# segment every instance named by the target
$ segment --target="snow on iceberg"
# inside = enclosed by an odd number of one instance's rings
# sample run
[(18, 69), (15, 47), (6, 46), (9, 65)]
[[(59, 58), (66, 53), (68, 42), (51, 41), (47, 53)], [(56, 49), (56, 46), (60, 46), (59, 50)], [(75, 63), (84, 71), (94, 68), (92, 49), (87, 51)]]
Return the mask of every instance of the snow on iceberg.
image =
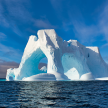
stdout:
[[(27, 44), (25, 48), (19, 68), (12, 69), (8, 69), (7, 72), (6, 79), (9, 80), (23, 80), (27, 81), (51, 80), (92, 80), (97, 78), (101, 78), (108, 77), (108, 65), (105, 63), (100, 54), (99, 49), (98, 47), (85, 47), (85, 46), (81, 44), (76, 40), (63, 41), (63, 39), (56, 34), (55, 30), (51, 29), (46, 29), (44, 30), (39, 30), (37, 34), (38, 34), (38, 39), (36, 36), (32, 35), (30, 36)], [(45, 58), (46, 57), (48, 61), (47, 66), (47, 68), (45, 67), (38, 69), (38, 66), (41, 59)]]
[(35, 75), (25, 78), (25, 77), (21, 80), (24, 81), (56, 81), (55, 75), (46, 73), (42, 73), (40, 74)]

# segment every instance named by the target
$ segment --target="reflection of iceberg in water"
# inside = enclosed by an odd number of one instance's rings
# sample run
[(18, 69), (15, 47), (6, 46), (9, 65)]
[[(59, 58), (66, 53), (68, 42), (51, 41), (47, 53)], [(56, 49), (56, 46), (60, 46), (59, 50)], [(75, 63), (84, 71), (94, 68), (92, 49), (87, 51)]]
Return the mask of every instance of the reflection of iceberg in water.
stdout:
[[(55, 32), (55, 30), (51, 29), (47, 30), (39, 30), (38, 33), (38, 38), (35, 36), (30, 36), (29, 40), (24, 51), (24, 52), (19, 68), (12, 69), (8, 69), (7, 72), (6, 79), (9, 80), (24, 80), (28, 81), (51, 80), (59, 80), (57, 81), (64, 80), (93, 80), (97, 78), (108, 77), (108, 66), (103, 60), (100, 54), (99, 49), (98, 47), (86, 47), (82, 45), (76, 40), (63, 41)], [(47, 71), (45, 67), (43, 67), (40, 69), (38, 69), (38, 66), (41, 60), (46, 57), (48, 61), (47, 66)]]

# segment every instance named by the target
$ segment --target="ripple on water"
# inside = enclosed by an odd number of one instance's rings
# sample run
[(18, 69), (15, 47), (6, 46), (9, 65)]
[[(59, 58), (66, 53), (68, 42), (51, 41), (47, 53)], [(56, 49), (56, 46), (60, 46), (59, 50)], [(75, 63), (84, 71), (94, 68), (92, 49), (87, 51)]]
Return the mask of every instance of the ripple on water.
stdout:
[(45, 108), (53, 107), (60, 108), (58, 107), (65, 108), (63, 107), (70, 108), (107, 108), (108, 106), (108, 81), (89, 81), (85, 82), (81, 81), (58, 81), (34, 82), (26, 82), (20, 81), (22, 82), (15, 81), (11, 82), (5, 81), (0, 81), (0, 107), (8, 108), (25, 107), (32, 107), (30, 108), (37, 107), (47, 107)]

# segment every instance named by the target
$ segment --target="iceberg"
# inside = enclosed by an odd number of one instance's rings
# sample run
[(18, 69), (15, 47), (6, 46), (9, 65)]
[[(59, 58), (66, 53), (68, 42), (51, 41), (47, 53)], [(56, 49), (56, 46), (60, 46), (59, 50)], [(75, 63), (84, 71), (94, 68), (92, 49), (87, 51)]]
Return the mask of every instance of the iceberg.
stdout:
[(55, 75), (46, 73), (43, 73), (35, 75), (25, 78), (23, 78), (22, 81), (56, 81)]
[[(26, 46), (22, 57), (21, 62), (18, 68), (12, 69), (8, 69), (7, 71), (6, 80), (11, 81), (9, 80), (13, 80), (31, 81), (47, 81), (51, 80), (55, 81), (55, 80), (59, 81), (80, 80), (94, 80), (100, 78), (104, 79), (104, 78), (108, 77), (108, 64), (105, 63), (100, 54), (99, 49), (98, 47), (87, 47), (81, 44), (76, 40), (72, 40), (66, 41), (57, 35), (54, 29), (47, 29), (43, 30), (39, 30), (37, 34), (39, 36), (37, 37), (33, 35), (30, 36), (28, 42)], [(46, 57), (48, 61), (47, 66), (48, 67), (44, 66), (40, 69), (38, 67), (40, 60)]]

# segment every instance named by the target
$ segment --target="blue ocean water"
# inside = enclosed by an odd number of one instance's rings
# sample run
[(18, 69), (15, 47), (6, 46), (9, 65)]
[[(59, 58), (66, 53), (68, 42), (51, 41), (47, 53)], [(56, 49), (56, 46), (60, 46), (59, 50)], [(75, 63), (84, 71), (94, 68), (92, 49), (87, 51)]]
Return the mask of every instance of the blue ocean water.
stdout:
[(0, 81), (6, 81), (6, 79), (2, 78), (1, 77)]
[(13, 108), (108, 108), (108, 81), (47, 81), (43, 82), (43, 81), (38, 82), (16, 81), (0, 81), (0, 107)]

